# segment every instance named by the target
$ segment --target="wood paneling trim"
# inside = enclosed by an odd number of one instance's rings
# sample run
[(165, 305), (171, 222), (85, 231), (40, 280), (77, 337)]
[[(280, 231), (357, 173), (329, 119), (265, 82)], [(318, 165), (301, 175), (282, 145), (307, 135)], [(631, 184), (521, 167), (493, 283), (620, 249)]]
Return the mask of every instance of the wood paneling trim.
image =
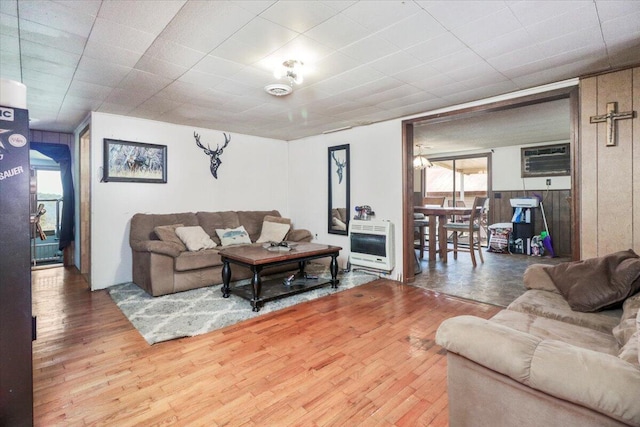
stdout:
[(30, 141), (35, 142), (51, 143), (56, 144), (61, 144), (69, 146), (72, 150), (74, 138), (74, 135), (70, 133), (65, 133), (48, 131), (32, 130), (30, 132), (31, 137)]
[(597, 80), (596, 77), (580, 81), (581, 103), (580, 134), (580, 152), (581, 224), (580, 234), (581, 238), (581, 255), (587, 259), (597, 255), (597, 234), (595, 226), (597, 222), (597, 212), (598, 174), (597, 159), (598, 155), (597, 128), (589, 123), (589, 117), (597, 114)]
[(413, 123), (403, 122), (402, 125), (403, 151), (402, 158), (403, 163), (402, 167), (403, 171), (403, 211), (402, 215), (403, 221), (402, 232), (403, 246), (403, 282), (408, 283), (415, 280), (415, 258), (413, 255), (413, 238), (414, 234), (413, 223), (414, 180), (413, 157)]
[(580, 231), (581, 223), (580, 217), (582, 188), (580, 179), (582, 167), (581, 163), (580, 126), (580, 92), (578, 86), (570, 93), (570, 118), (571, 122), (570, 131), (570, 139), (572, 150), (572, 160), (571, 183), (572, 190), (571, 201), (571, 219), (572, 229), (571, 252), (573, 261), (581, 259), (581, 235)]
[(636, 113), (636, 117), (632, 119), (633, 157), (633, 169), (632, 182), (634, 183), (633, 194), (633, 208), (631, 213), (633, 226), (632, 232), (633, 236), (632, 240), (633, 248), (640, 249), (640, 67), (633, 70), (632, 108)]
[(616, 125), (618, 146), (606, 146), (606, 124), (591, 124), (589, 118), (594, 115), (604, 113), (607, 102), (618, 102), (618, 111), (638, 110), (639, 89), (638, 80), (640, 69), (628, 69), (580, 80), (581, 93), (580, 144), (581, 168), (581, 236), (582, 258), (589, 258), (630, 248), (638, 250), (640, 243), (637, 232), (640, 228), (640, 219), (638, 215), (640, 192), (638, 182), (640, 166), (639, 141), (640, 122), (638, 118), (618, 121)]

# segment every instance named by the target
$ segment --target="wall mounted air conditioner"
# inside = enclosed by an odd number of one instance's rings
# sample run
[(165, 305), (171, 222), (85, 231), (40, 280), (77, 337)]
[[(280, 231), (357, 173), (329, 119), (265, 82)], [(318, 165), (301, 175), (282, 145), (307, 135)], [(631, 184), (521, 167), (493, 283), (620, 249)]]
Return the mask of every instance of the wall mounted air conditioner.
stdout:
[(536, 147), (521, 148), (522, 177), (560, 176), (565, 175), (570, 175), (571, 165), (570, 144), (566, 143)]

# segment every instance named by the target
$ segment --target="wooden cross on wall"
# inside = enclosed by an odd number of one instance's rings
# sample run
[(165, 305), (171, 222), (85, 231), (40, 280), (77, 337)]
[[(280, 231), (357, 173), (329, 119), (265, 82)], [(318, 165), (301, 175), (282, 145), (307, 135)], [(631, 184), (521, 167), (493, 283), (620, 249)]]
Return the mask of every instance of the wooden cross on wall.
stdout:
[(590, 119), (590, 123), (596, 123), (607, 122), (607, 141), (606, 146), (617, 146), (616, 135), (616, 121), (626, 119), (635, 118), (635, 111), (623, 112), (620, 113), (616, 112), (617, 108), (617, 102), (610, 102), (606, 104), (607, 109), (607, 113), (603, 115), (591, 116)]

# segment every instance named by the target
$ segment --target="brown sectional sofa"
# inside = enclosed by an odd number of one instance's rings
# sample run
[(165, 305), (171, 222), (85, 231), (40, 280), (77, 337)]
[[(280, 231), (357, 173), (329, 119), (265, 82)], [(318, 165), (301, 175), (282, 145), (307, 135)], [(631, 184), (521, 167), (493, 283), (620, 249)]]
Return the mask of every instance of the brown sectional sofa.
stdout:
[(640, 361), (637, 350), (640, 345), (639, 293), (626, 299), (622, 308), (589, 313), (573, 311), (550, 277), (545, 266), (533, 265), (527, 269), (523, 280), (528, 291), (503, 310), (488, 320), (470, 316), (459, 316), (444, 321), (437, 331), (436, 342), (447, 350), (450, 426), (599, 426), (640, 426)]
[[(275, 211), (236, 211), (159, 214), (135, 214), (131, 220), (129, 241), (132, 251), (132, 270), (133, 282), (153, 296), (163, 295), (221, 283), (222, 262), (218, 253), (222, 247), (215, 230), (244, 226), (252, 242), (259, 238), (265, 216), (281, 217), (280, 212)], [(214, 248), (191, 252), (182, 250), (181, 245), (168, 241), (160, 241), (154, 230), (156, 226), (180, 224), (187, 226), (201, 226), (218, 246)], [(298, 229), (291, 229), (285, 239), (294, 242), (310, 242), (313, 236), (308, 230)], [(250, 278), (250, 270), (235, 265), (232, 269), (232, 280)], [(293, 269), (298, 266), (294, 264), (283, 266), (277, 269), (265, 269), (264, 274)]]

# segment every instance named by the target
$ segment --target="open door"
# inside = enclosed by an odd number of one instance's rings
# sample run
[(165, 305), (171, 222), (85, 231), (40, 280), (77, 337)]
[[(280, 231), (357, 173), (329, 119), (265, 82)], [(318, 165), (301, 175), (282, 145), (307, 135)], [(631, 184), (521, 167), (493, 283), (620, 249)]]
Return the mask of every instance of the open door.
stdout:
[(80, 272), (91, 287), (91, 218), (90, 214), (91, 200), (91, 168), (90, 157), (91, 153), (90, 146), (90, 127), (88, 126), (80, 133), (79, 154), (79, 172), (80, 177), (79, 192), (79, 225), (79, 249), (80, 253), (79, 266)]

